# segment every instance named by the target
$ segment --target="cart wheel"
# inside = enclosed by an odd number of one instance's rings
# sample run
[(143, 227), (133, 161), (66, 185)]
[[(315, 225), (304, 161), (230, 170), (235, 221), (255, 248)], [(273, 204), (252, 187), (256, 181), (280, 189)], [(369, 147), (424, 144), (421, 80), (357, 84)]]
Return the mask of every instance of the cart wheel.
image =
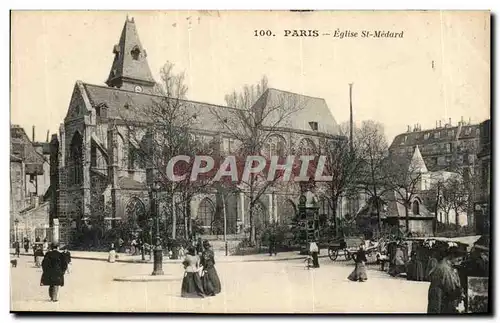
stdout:
[(351, 254), (348, 250), (344, 250), (345, 259), (348, 261), (350, 261), (352, 259), (352, 255)]
[(338, 250), (336, 250), (329, 248), (328, 251), (329, 258), (333, 261), (335, 261), (337, 259), (338, 255)]

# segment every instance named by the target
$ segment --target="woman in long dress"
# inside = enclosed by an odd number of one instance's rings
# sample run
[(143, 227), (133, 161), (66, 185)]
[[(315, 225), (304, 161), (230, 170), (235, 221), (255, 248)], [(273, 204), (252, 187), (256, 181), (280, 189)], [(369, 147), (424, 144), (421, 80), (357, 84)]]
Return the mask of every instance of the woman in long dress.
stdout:
[(405, 260), (405, 258), (402, 245), (398, 246), (395, 253), (394, 262), (394, 266), (390, 272), (388, 273), (392, 276), (395, 277), (406, 271)]
[(200, 275), (201, 270), (203, 269), (200, 264), (200, 259), (198, 255), (196, 255), (196, 251), (194, 247), (189, 247), (188, 252), (183, 262), (184, 267), (185, 271), (184, 276), (182, 283), (181, 290), (181, 296), (185, 298), (202, 298), (205, 296)]
[(360, 245), (360, 247), (356, 254), (354, 256), (355, 264), (355, 268), (352, 273), (348, 276), (348, 279), (352, 281), (356, 281), (363, 282), (367, 280), (366, 266), (365, 264), (367, 260), (363, 245)]
[(205, 294), (209, 296), (214, 296), (221, 292), (221, 283), (214, 265), (215, 265), (214, 253), (208, 241), (206, 239), (203, 243), (204, 252), (202, 253), (201, 264), (203, 267), (203, 272), (202, 283), (204, 290)]
[(455, 261), (459, 259), (461, 255), (456, 247), (451, 247), (444, 258), (439, 263), (435, 269), (431, 274), (430, 281), (431, 281), (428, 292), (428, 302), (427, 313), (436, 314), (449, 314), (458, 313), (457, 307), (462, 299), (462, 290), (459, 276), (457, 271), (453, 266)]

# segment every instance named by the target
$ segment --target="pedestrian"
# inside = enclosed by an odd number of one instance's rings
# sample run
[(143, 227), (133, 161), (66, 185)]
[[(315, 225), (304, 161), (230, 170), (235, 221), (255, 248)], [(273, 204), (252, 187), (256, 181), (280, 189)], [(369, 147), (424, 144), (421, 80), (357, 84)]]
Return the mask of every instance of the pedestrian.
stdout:
[(398, 245), (396, 249), (396, 250), (394, 258), (394, 264), (393, 268), (389, 271), (389, 274), (394, 277), (396, 277), (407, 270), (406, 269), (404, 258), (404, 254), (403, 250), (402, 245)]
[(114, 242), (113, 244), (112, 242), (108, 253), (108, 262), (110, 263), (114, 263), (116, 260), (116, 254)]
[(277, 236), (274, 228), (273, 228), (270, 233), (269, 238), (269, 254), (271, 257), (274, 253), (275, 257), (277, 254)]
[(40, 242), (41, 242), (41, 241), (40, 237), (37, 236), (35, 240), (35, 242), (38, 242), (36, 243)]
[(118, 243), (118, 252), (122, 252), (122, 253), (124, 252), (123, 248), (124, 244), (124, 240), (121, 238), (119, 238)]
[(19, 259), (20, 255), (20, 245), (19, 241), (16, 240), (14, 244), (15, 252), (15, 257), (16, 255)]
[(44, 239), (43, 242), (43, 247), (42, 245), (44, 255), (46, 252), (47, 254), (48, 248), (49, 250), (49, 245), (47, 239)]
[(131, 242), (131, 252), (130, 250), (131, 255), (136, 255), (137, 251), (137, 242), (135, 238), (133, 238)]
[(313, 262), (313, 268), (318, 268), (320, 267), (319, 264), (318, 256), (319, 250), (317, 243), (314, 241), (309, 244), (309, 252), (311, 255)]
[(196, 249), (193, 247), (188, 247), (188, 253), (183, 261), (184, 271), (185, 269), (184, 276), (182, 281), (181, 290), (181, 297), (186, 298), (201, 298), (205, 297), (201, 280), (200, 273), (203, 269), (200, 263), (200, 257), (196, 253)]
[(42, 263), (43, 274), (42, 275), (40, 285), (43, 286), (49, 286), (49, 294), (51, 301), (56, 302), (58, 301), (58, 296), (59, 288), (64, 285), (64, 273), (66, 272), (67, 266), (65, 259), (65, 256), (61, 254), (58, 250), (58, 246), (56, 243), (52, 243), (50, 247), (51, 250), (46, 253)]
[(431, 275), (430, 280), (431, 281), (428, 292), (428, 302), (427, 313), (432, 314), (449, 314), (458, 313), (457, 309), (462, 299), (462, 290), (459, 276), (457, 271), (454, 267), (460, 260), (463, 255), (461, 253), (457, 247), (452, 246), (448, 249)]
[(366, 255), (364, 248), (364, 245), (362, 244), (354, 256), (355, 264), (355, 268), (348, 277), (349, 280), (363, 282), (367, 280), (366, 263), (367, 260)]
[(179, 258), (184, 258), (185, 256), (185, 250), (183, 246), (181, 245), (179, 249)]
[(65, 246), (62, 253), (65, 259), (65, 261), (67, 265), (66, 273), (69, 274), (71, 273), (72, 262), (71, 261), (71, 254), (67, 247), (68, 246)]
[(44, 253), (42, 247), (43, 246), (37, 245), (36, 244), (34, 252), (35, 261), (35, 265), (38, 269), (42, 264), (42, 260), (44, 257)]
[(199, 237), (196, 244), (196, 251), (198, 255), (201, 255), (203, 252), (203, 246), (202, 239)]
[(215, 264), (214, 253), (209, 243), (206, 239), (203, 244), (204, 250), (202, 254), (201, 260), (201, 264), (203, 268), (202, 284), (204, 291), (207, 296), (214, 296), (221, 292), (221, 283), (217, 272), (215, 268)]
[(26, 253), (30, 252), (29, 251), (29, 244), (30, 246), (29, 240), (30, 239), (26, 238), (24, 240), (24, 248)]

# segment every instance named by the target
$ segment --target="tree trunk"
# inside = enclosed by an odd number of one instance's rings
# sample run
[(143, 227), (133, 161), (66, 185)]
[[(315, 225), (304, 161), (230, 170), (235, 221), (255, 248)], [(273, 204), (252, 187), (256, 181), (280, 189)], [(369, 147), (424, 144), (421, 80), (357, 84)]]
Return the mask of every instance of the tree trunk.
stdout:
[(375, 202), (377, 219), (378, 223), (378, 226), (379, 236), (382, 232), (382, 225), (380, 209), (380, 203), (377, 192), (375, 185), (374, 188), (374, 198)]
[(256, 236), (255, 225), (253, 215), (253, 202), (250, 203), (249, 214), (250, 233), (250, 243), (251, 245), (255, 245), (256, 240)]
[(332, 216), (334, 225), (335, 233), (336, 238), (339, 234), (339, 230), (337, 220), (337, 209), (338, 199), (336, 198), (332, 198)]
[(455, 223), (457, 232), (459, 232), (460, 225), (459, 224), (459, 213), (458, 209), (455, 209)]
[(405, 225), (407, 233), (411, 232), (410, 231), (409, 220), (409, 212), (407, 203), (405, 203)]
[(185, 232), (185, 238), (189, 240), (189, 237), (192, 235), (191, 218), (190, 199), (191, 198), (187, 198), (185, 202), (185, 219), (186, 217), (185, 225), (186, 223)]

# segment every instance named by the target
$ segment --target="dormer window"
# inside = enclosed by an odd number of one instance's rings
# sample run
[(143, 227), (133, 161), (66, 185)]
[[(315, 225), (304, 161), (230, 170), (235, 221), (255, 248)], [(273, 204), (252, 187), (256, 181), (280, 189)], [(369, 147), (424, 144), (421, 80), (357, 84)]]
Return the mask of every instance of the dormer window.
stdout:
[(314, 131), (318, 131), (318, 122), (312, 121), (310, 123), (309, 121), (310, 128)]
[(132, 49), (131, 53), (132, 57), (134, 60), (138, 60), (139, 58), (140, 53), (140, 49), (136, 46)]

